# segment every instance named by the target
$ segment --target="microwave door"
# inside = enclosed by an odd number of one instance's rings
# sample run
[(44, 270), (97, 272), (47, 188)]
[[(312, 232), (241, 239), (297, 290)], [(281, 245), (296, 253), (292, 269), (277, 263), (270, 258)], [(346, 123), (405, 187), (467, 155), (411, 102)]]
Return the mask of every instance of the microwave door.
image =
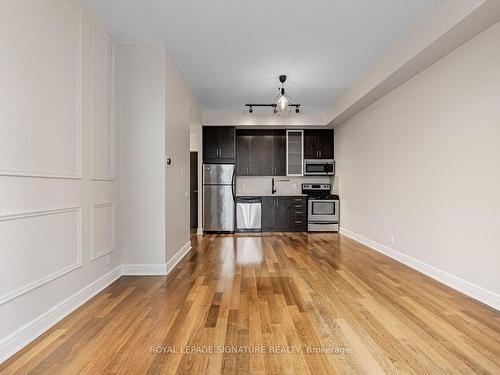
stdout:
[(309, 174), (326, 174), (325, 167), (325, 165), (323, 164), (312, 164), (308, 163), (307, 165), (306, 163), (306, 173)]

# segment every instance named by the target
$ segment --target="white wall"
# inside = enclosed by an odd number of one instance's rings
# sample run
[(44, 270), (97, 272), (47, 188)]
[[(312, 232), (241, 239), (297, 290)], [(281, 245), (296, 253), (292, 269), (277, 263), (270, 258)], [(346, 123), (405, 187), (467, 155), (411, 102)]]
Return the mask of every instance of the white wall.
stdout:
[(190, 246), (189, 200), (190, 142), (190, 128), (196, 127), (201, 124), (200, 111), (189, 87), (186, 83), (172, 58), (167, 51), (165, 68), (166, 88), (166, 109), (165, 126), (166, 132), (165, 136), (166, 156), (172, 160), (172, 164), (166, 168), (166, 256), (168, 261), (181, 250)]
[[(199, 108), (193, 98), (190, 90), (165, 47), (161, 45), (121, 45), (120, 49), (120, 120), (122, 129), (121, 144), (121, 172), (120, 191), (121, 213), (121, 232), (120, 241), (122, 245), (124, 270), (124, 274), (163, 274), (168, 271), (167, 264), (180, 251), (188, 250), (190, 246), (189, 209), (190, 128), (196, 129), (201, 127)], [(172, 159), (172, 165), (166, 166), (166, 158)]]
[(111, 36), (99, 22), (76, 2), (65, 0), (2, 1), (0, 16), (0, 303), (0, 361), (52, 324), (56, 315), (75, 306), (59, 306), (56, 314), (43, 315), (85, 287), (93, 285), (86, 293), (94, 292), (103, 285), (102, 276), (110, 274), (122, 262), (116, 245), (117, 231), (117, 172), (115, 166), (117, 146), (115, 142), (117, 128), (114, 120), (115, 44)]
[(121, 45), (119, 49), (120, 63), (120, 91), (121, 155), (120, 205), (121, 209), (121, 232), (120, 239), (124, 264), (165, 264), (165, 165), (165, 50), (162, 45)]
[[(500, 262), (500, 200), (498, 196), (500, 179), (500, 24), (497, 23), (360, 113), (336, 131), (336, 154), (341, 196), (341, 227), (388, 248), (438, 269), (422, 268), (484, 301), (499, 308), (500, 276), (498, 269)], [(389, 240), (394, 235), (394, 244)]]

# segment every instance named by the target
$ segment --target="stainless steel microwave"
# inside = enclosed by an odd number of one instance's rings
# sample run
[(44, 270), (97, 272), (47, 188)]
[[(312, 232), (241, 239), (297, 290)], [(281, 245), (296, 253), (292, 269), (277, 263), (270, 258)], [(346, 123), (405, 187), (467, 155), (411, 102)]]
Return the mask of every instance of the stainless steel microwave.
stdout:
[(304, 175), (310, 175), (308, 176), (319, 175), (335, 175), (335, 161), (331, 159), (304, 159)]

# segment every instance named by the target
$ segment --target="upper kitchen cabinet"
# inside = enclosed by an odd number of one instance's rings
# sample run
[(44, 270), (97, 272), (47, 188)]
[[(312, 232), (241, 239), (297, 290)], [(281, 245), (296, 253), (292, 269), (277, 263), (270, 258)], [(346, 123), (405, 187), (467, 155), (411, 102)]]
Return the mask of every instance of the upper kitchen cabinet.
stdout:
[(273, 176), (286, 176), (286, 130), (275, 130), (273, 135), (273, 139), (272, 148), (273, 149), (272, 160)]
[(213, 126), (203, 126), (203, 163), (235, 163), (236, 152), (235, 149), (235, 127)]
[(236, 165), (237, 163), (236, 171), (238, 176), (286, 176), (286, 142), (284, 130), (245, 130), (237, 130), (236, 140), (237, 158)]
[(334, 159), (334, 133), (333, 129), (329, 129), (325, 130), (304, 130), (304, 159)]
[(286, 176), (303, 176), (303, 130), (286, 130)]

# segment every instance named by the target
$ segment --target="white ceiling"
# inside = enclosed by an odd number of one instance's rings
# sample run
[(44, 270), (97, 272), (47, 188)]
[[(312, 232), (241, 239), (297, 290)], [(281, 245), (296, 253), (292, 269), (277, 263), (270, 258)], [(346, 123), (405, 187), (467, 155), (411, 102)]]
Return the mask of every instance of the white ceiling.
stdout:
[(277, 77), (281, 74), (288, 74), (286, 87), (294, 102), (302, 103), (304, 112), (323, 110), (334, 102), (336, 96), (364, 73), (382, 54), (435, 6), (440, 0), (176, 0), (84, 0), (110, 27), (114, 35), (123, 43), (165, 43), (204, 110), (241, 110), (247, 102), (268, 103), (274, 99), (279, 85)]

